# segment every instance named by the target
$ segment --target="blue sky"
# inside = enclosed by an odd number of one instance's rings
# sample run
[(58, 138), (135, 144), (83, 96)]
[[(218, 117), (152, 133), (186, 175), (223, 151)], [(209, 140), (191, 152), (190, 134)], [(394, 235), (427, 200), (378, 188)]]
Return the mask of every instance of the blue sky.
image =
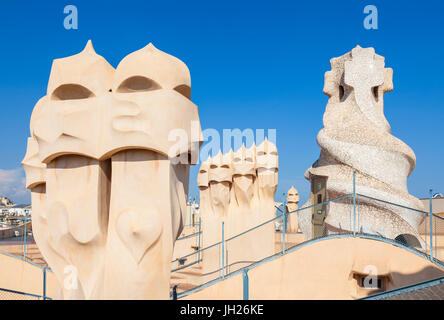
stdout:
[[(25, 153), (31, 112), (38, 99), (45, 94), (52, 59), (72, 55), (82, 50), (88, 39), (92, 39), (95, 49), (115, 67), (124, 56), (152, 42), (158, 48), (183, 60), (190, 68), (192, 79), (192, 100), (198, 105), (202, 127), (220, 129), (229, 128), (276, 129), (280, 160), (279, 183), (276, 200), (293, 185), (299, 190), (303, 201), (308, 197), (309, 184), (303, 178), (304, 171), (317, 159), (320, 150), (316, 143), (316, 135), (321, 128), (327, 97), (322, 93), (324, 72), (330, 69), (329, 60), (347, 52), (357, 45), (374, 47), (377, 53), (386, 57), (386, 66), (394, 69), (394, 91), (385, 95), (385, 114), (394, 135), (408, 144), (416, 153), (417, 165), (408, 182), (410, 192), (419, 197), (426, 197), (430, 188), (444, 193), (443, 146), (444, 137), (443, 86), (444, 63), (443, 20), (444, 5), (442, 1), (305, 1), (301, 3), (294, 1), (126, 1), (50, 1), (8, 1), (0, 5), (0, 37), (2, 44), (0, 52), (0, 107), (1, 123), (0, 192), (18, 202), (29, 202), (29, 195), (23, 192), (23, 174), (20, 163)], [(79, 15), (78, 30), (65, 30), (63, 8), (69, 4), (77, 5)], [(365, 30), (363, 8), (370, 3), (378, 8), (378, 30)], [(198, 194), (195, 181), (197, 172), (196, 166), (191, 173), (191, 197)]]

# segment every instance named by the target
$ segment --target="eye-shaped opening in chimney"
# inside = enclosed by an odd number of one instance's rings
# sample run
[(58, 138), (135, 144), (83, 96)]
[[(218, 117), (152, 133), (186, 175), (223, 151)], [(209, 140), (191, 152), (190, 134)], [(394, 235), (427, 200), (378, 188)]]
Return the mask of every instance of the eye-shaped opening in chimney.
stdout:
[(123, 81), (120, 85), (117, 90), (117, 92), (124, 93), (140, 92), (158, 90), (156, 89), (161, 89), (161, 87), (158, 83), (151, 79), (141, 76), (133, 76)]
[(379, 96), (379, 87), (377, 86), (375, 87), (373, 87), (372, 90), (373, 95), (377, 103)]
[(339, 87), (339, 99), (341, 102), (344, 96), (345, 91), (343, 86), (341, 84)]
[(185, 85), (180, 85), (178, 86), (177, 86), (173, 89), (175, 90), (179, 93), (186, 97), (186, 98), (191, 99), (191, 88), (189, 86)]
[(53, 100), (72, 100), (85, 99), (90, 98), (95, 96), (94, 93), (85, 87), (81, 85), (75, 84), (65, 84), (56, 88), (53, 92), (51, 96), (52, 101)]

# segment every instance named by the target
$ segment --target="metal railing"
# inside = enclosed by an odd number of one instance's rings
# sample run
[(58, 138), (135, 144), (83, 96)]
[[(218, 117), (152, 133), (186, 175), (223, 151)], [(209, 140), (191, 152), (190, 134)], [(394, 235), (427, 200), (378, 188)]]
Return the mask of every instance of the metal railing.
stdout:
[[(28, 224), (32, 221), (27, 215), (23, 216), (12, 216), (2, 215), (0, 218), (0, 253), (23, 261), (41, 269), (42, 273), (42, 294), (38, 295), (4, 288), (0, 288), (0, 300), (4, 299), (31, 300), (51, 300), (47, 295), (47, 272), (52, 272), (52, 270), (47, 267), (43, 259), (38, 263), (34, 261), (30, 255), (30, 246), (35, 244), (33, 236), (32, 228), (28, 228)], [(34, 249), (38, 250), (37, 245)]]
[(38, 295), (19, 291), (1, 288), (0, 289), (0, 300), (52, 300), (44, 295)]
[[(314, 208), (326, 206), (328, 211), (329, 206), (335, 205), (350, 209), (348, 216), (344, 215), (336, 230), (326, 230), (319, 238), (331, 238), (339, 235), (361, 237), (382, 240), (397, 244), (425, 257), (433, 262), (442, 266), (441, 261), (444, 257), (444, 218), (432, 213), (432, 194), (430, 190), (430, 206), (429, 211), (425, 211), (358, 193), (356, 189), (355, 174), (353, 180), (353, 192), (326, 201), (301, 208), (291, 212), (287, 212), (285, 202), (278, 208), (279, 214), (275, 217), (232, 236), (226, 236), (226, 225), (222, 222), (220, 240), (202, 249), (202, 237), (201, 220), (192, 226), (198, 229), (190, 234), (180, 237), (175, 241), (181, 241), (192, 238), (196, 239), (196, 251), (172, 260), (172, 274), (188, 272), (194, 266), (201, 266), (203, 261), (213, 260), (214, 265), (203, 269), (193, 288), (182, 289), (178, 294), (179, 298), (189, 294), (195, 290), (222, 280), (229, 276), (242, 272), (244, 280), (248, 282), (248, 270), (260, 264), (285, 254), (300, 246), (311, 243), (314, 239), (307, 241), (301, 240), (302, 234), (287, 231), (289, 223), (293, 216), (297, 216), (299, 221), (304, 216), (311, 215)], [(366, 223), (362, 221), (365, 216), (359, 211), (367, 210), (365, 202), (371, 201), (382, 204), (389, 210), (402, 210), (403, 215), (413, 212), (424, 216), (423, 229), (421, 228), (421, 237), (419, 246), (414, 246), (407, 238), (393, 239), (385, 237), (383, 232), (376, 230), (366, 230)], [(46, 300), (46, 272), (51, 270), (32, 261), (29, 256), (29, 248), (34, 242), (32, 232), (27, 225), (29, 218), (26, 216), (22, 218), (14, 218), (14, 223), (9, 223), (4, 220), (0, 222), (3, 229), (11, 231), (13, 236), (0, 239), (0, 252), (27, 262), (39, 267), (43, 271), (42, 297)], [(272, 242), (271, 246), (257, 248), (256, 240), (265, 238)], [(242, 251), (237, 248), (249, 248)], [(9, 250), (15, 246), (15, 250)]]
[[(0, 291), (7, 292), (11, 293), (9, 297), (13, 297), (12, 293), (14, 292), (18, 294), (21, 294), (29, 296), (41, 297), (43, 301), (44, 300), (50, 300), (52, 299), (47, 296), (47, 273), (50, 272), (54, 272), (50, 269), (40, 265), (32, 262), (32, 261), (27, 260), (23, 257), (12, 254), (7, 252), (1, 251), (0, 252), (0, 253), (25, 262), (37, 267), (41, 269), (42, 273), (42, 295), (38, 295), (17, 291), (15, 291), (10, 289), (0, 288)], [(0, 292), (0, 296), (0, 300), (5, 299), (5, 294), (1, 294), (3, 292)], [(15, 297), (19, 297), (16, 294)]]
[(26, 260), (32, 260), (29, 256), (29, 246), (35, 244), (33, 236), (32, 228), (27, 227), (31, 223), (31, 219), (27, 215), (23, 216), (14, 216), (2, 215), (0, 218), (0, 252), (6, 252), (14, 254), (16, 256), (20, 256)]
[[(353, 174), (353, 192), (289, 212), (285, 210), (285, 202), (281, 205), (284, 209), (278, 208), (279, 213), (276, 217), (228, 238), (225, 234), (226, 226), (222, 221), (220, 241), (174, 260), (173, 263), (183, 260), (181, 266), (173, 266), (172, 274), (179, 272), (183, 274), (195, 266), (212, 265), (207, 259), (213, 259), (213, 268), (203, 268), (200, 276), (195, 279), (191, 289), (188, 287), (184, 289), (176, 288), (178, 299), (224, 279), (230, 276), (242, 273), (244, 283), (248, 288), (248, 270), (271, 259), (277, 258), (299, 247), (310, 243), (314, 241), (337, 237), (359, 237), (384, 241), (407, 249), (423, 257), (440, 266), (444, 267), (441, 261), (444, 257), (444, 219), (432, 213), (432, 207), (431, 202), (429, 211), (425, 211), (358, 193), (356, 189), (356, 181), (355, 174)], [(419, 219), (424, 219), (424, 232), (415, 236), (417, 243), (408, 234), (393, 238), (387, 236), (387, 230), (369, 229), (369, 201), (390, 212), (396, 212), (410, 219), (415, 214), (419, 214)], [(327, 216), (331, 206), (351, 210), (343, 215), (335, 228), (326, 228), (324, 233), (307, 241), (303, 238), (301, 233), (287, 232), (287, 226), (293, 215), (297, 216), (299, 221), (304, 217), (311, 216), (314, 208), (321, 207), (327, 208)], [(254, 246), (254, 241), (268, 236), (269, 232), (275, 239), (275, 248), (274, 252), (265, 249), (251, 254), (251, 250)], [(239, 247), (246, 248), (243, 253), (239, 254)], [(281, 230), (276, 229), (277, 224), (282, 225)], [(232, 252), (237, 250), (236, 257)], [(244, 298), (249, 295), (244, 292)], [(278, 249), (276, 243), (281, 245)]]
[[(191, 224), (184, 227), (192, 227), (194, 232), (190, 234), (179, 237), (176, 242), (188, 239), (195, 238), (195, 246), (196, 252), (175, 259), (171, 261), (173, 270), (178, 270), (182, 269), (199, 262), (200, 260), (200, 256), (202, 236), (202, 224), (200, 217), (198, 223)], [(189, 257), (193, 257), (196, 256), (196, 260), (189, 262), (186, 266), (185, 263)]]

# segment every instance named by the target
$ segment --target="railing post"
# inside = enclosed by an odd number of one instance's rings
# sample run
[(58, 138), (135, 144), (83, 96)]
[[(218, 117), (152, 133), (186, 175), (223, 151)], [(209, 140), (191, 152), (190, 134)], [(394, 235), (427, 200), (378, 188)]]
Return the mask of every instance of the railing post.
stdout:
[(199, 231), (198, 236), (198, 250), (197, 255), (198, 253), (198, 258), (197, 260), (199, 264), (200, 258), (200, 254), (201, 238), (201, 217), (199, 217), (199, 224), (198, 233)]
[(355, 185), (356, 179), (356, 173), (354, 170), (353, 175), (353, 236), (357, 235), (356, 234), (355, 226), (356, 222), (356, 183)]
[(26, 243), (27, 237), (26, 239), (27, 235), (27, 225), (26, 227), (27, 221), (27, 215), (25, 210), (24, 228), (24, 239), (23, 256), (25, 261), (26, 259)]
[(357, 215), (357, 224), (356, 229), (358, 234), (360, 231), (360, 219), (359, 204), (359, 198), (357, 198), (356, 201), (357, 201), (356, 205)]
[(222, 276), (223, 280), (225, 276), (225, 267), (224, 252), (225, 248), (224, 231), (224, 222), (222, 222), (222, 243), (221, 241), (222, 249)]
[(425, 251), (427, 254), (428, 249), (427, 244), (427, 215), (426, 213), (424, 227), (424, 231), (425, 247)]
[(433, 220), (432, 201), (433, 196), (432, 192), (432, 189), (430, 189), (429, 209), (429, 220), (430, 228), (429, 226), (430, 240), (430, 259), (433, 260)]
[(177, 285), (174, 285), (173, 288), (172, 296), (172, 300), (177, 300)]
[(46, 267), (43, 267), (43, 300), (46, 300)]
[(285, 253), (286, 248), (285, 245), (285, 235), (286, 231), (287, 217), (287, 212), (285, 204), (284, 206), (284, 210), (282, 214), (283, 215), (283, 219), (282, 236), (282, 253)]
[(248, 273), (248, 269), (244, 268), (242, 271), (243, 277), (243, 300), (249, 300), (249, 282)]

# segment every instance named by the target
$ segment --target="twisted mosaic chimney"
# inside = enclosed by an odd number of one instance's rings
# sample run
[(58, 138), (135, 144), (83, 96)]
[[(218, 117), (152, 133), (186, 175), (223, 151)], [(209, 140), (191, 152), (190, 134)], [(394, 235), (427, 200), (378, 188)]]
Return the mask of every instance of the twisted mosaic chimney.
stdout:
[[(383, 95), (393, 89), (392, 77), (393, 69), (384, 67), (384, 57), (375, 54), (374, 49), (357, 47), (343, 56), (331, 59), (331, 70), (325, 73), (324, 92), (329, 98), (323, 120), (324, 127), (317, 136), (317, 142), (321, 149), (319, 159), (305, 172), (305, 178), (311, 180), (313, 176), (327, 176), (327, 198), (332, 199), (353, 192), (353, 172), (356, 172), (356, 192), (375, 198), (422, 210), (421, 201), (408, 193), (407, 179), (414, 169), (416, 160), (415, 154), (409, 146), (391, 134), (391, 129), (383, 113)], [(359, 222), (356, 227), (358, 231), (394, 239), (400, 236), (406, 236), (414, 240), (412, 246), (419, 247), (422, 241), (418, 233), (418, 227), (425, 217), (422, 213), (404, 209), (365, 198), (359, 198)], [(353, 225), (352, 217), (353, 205), (349, 199), (328, 204), (325, 222), (328, 234), (352, 231)], [(301, 214), (300, 226), (306, 237), (311, 239), (311, 210), (304, 210)], [(303, 206), (311, 205), (311, 201)]]

